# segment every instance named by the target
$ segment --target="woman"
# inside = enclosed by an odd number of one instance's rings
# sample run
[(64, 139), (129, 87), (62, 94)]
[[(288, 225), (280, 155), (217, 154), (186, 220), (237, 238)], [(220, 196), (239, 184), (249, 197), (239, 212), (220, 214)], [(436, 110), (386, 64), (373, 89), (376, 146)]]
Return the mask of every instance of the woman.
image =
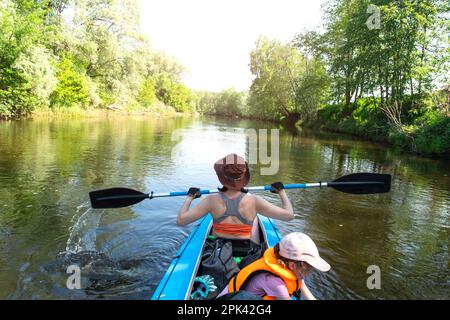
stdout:
[(240, 241), (233, 241), (233, 246), (245, 244), (244, 246), (249, 247), (252, 243), (259, 243), (258, 223), (256, 217), (258, 213), (264, 216), (285, 221), (293, 220), (294, 216), (293, 209), (284, 189), (283, 183), (279, 182), (272, 184), (272, 192), (279, 194), (282, 203), (282, 207), (278, 207), (270, 203), (259, 196), (246, 194), (244, 187), (249, 183), (250, 175), (248, 164), (243, 158), (235, 154), (231, 154), (226, 157), (216, 162), (214, 168), (219, 180), (223, 186), (220, 190), (220, 194), (207, 196), (195, 208), (190, 208), (192, 201), (201, 196), (198, 188), (190, 188), (188, 196), (179, 212), (177, 219), (177, 224), (183, 226), (195, 221), (210, 213), (213, 218), (213, 229), (212, 234), (220, 238)]
[(223, 299), (225, 295), (235, 293), (243, 290), (251, 294), (261, 297), (266, 300), (290, 300), (294, 296), (300, 299), (300, 292), (303, 299), (310, 300), (316, 300), (313, 296), (302, 279), (311, 274), (314, 269), (324, 272), (330, 271), (330, 265), (320, 257), (317, 247), (311, 238), (303, 233), (296, 232), (287, 235), (273, 248), (266, 250), (263, 257), (247, 266), (231, 279), (228, 285), (219, 296)]

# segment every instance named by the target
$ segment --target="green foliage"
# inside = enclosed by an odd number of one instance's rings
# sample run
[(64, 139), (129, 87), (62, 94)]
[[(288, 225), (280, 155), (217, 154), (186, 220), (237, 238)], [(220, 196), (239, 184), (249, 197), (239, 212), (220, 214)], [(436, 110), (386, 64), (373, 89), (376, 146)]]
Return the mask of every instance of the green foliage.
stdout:
[(216, 113), (216, 105), (217, 93), (202, 91), (200, 92), (196, 92), (196, 110), (201, 113), (204, 114), (212, 114)]
[(167, 105), (174, 107), (177, 111), (182, 112), (187, 112), (194, 111), (191, 104), (191, 93), (190, 89), (185, 86), (184, 84), (180, 83), (174, 83), (168, 96), (169, 100)]
[[(310, 31), (297, 35), (293, 42), (294, 46), (306, 55), (323, 62), (331, 81), (331, 92), (330, 99), (318, 112), (318, 123), (325, 128), (367, 137), (373, 139), (386, 140), (405, 149), (421, 150), (428, 140), (430, 146), (439, 141), (440, 137), (431, 138), (432, 133), (443, 133), (442, 126), (434, 127), (448, 112), (448, 95), (438, 89), (449, 80), (450, 52), (448, 48), (448, 28), (450, 24), (448, 17), (449, 1), (435, 0), (418, 1), (414, 0), (329, 0), (325, 7), (325, 32)], [(369, 5), (380, 11), (380, 25), (373, 28), (368, 27), (372, 13), (368, 12)], [(429, 149), (444, 151), (443, 147), (436, 146)]]
[(374, 138), (380, 140), (387, 134), (389, 127), (385, 119), (384, 115), (379, 106), (380, 100), (376, 98), (361, 98), (354, 103), (349, 105), (343, 104), (336, 104), (326, 105), (321, 108), (318, 113), (318, 119), (317, 124), (327, 129), (348, 133), (360, 136)]
[(265, 118), (295, 122), (300, 119), (307, 120), (314, 118), (326, 91), (328, 78), (324, 68), (319, 60), (306, 58), (301, 52), (290, 44), (283, 44), (276, 40), (272, 41), (266, 38), (260, 38), (256, 43), (256, 48), (250, 53), (250, 68), (254, 78), (250, 91), (249, 104), (249, 111), (251, 115)]
[[(360, 99), (351, 105), (339, 104), (326, 105), (321, 108), (318, 113), (318, 125), (326, 129), (365, 137), (377, 141), (386, 141), (402, 149), (410, 150), (413, 145), (416, 151), (422, 154), (429, 155), (441, 155), (450, 153), (450, 117), (435, 107), (425, 105), (421, 107), (411, 108), (404, 108), (403, 113), (404, 119), (412, 119), (410, 124), (402, 126), (399, 131), (389, 126), (379, 106), (380, 99), (366, 98), (368, 99)], [(406, 106), (411, 99), (409, 96), (403, 105)]]
[(40, 105), (40, 102), (35, 96), (28, 94), (29, 90), (25, 88), (14, 88), (10, 87), (5, 90), (0, 90), (0, 115), (7, 118), (11, 117), (18, 117), (23, 116), (29, 114), (33, 110), (36, 105)]
[[(447, 39), (440, 36), (448, 26), (444, 16), (448, 8), (439, 0), (416, 1), (412, 0), (374, 1), (364, 0), (337, 0), (328, 2), (327, 13), (327, 28), (324, 34), (312, 32), (297, 36), (297, 44), (305, 39), (308, 51), (324, 59), (332, 76), (334, 100), (348, 105), (365, 95), (373, 95), (377, 90), (383, 104), (400, 104), (408, 93), (413, 98), (416, 93), (421, 94), (434, 88), (433, 79), (444, 73), (442, 68), (448, 61), (449, 56)], [(381, 18), (379, 27), (371, 28), (367, 26), (370, 16), (367, 12), (369, 5), (375, 5), (380, 12)]]
[(148, 107), (154, 104), (157, 100), (155, 90), (156, 92), (154, 81), (154, 79), (150, 78), (143, 81), (139, 90), (137, 99), (140, 104), (146, 107)]
[(85, 76), (77, 71), (74, 64), (71, 59), (67, 57), (63, 57), (61, 61), (58, 63), (57, 74), (58, 83), (50, 98), (50, 103), (52, 107), (61, 107), (84, 106), (89, 102), (89, 92), (88, 83)]
[(221, 92), (217, 95), (215, 103), (214, 102), (215, 113), (228, 116), (242, 116), (244, 112), (245, 104), (244, 97), (243, 93), (235, 91), (234, 89), (228, 89)]
[(30, 91), (29, 93), (42, 101), (47, 102), (51, 92), (52, 92), (56, 84), (56, 80), (52, 63), (53, 57), (47, 49), (38, 46), (28, 48), (22, 53), (18, 55), (15, 61), (12, 65), (12, 69), (17, 73), (17, 76), (21, 78), (23, 82), (29, 84)]
[(154, 82), (155, 84), (156, 96), (159, 100), (165, 104), (174, 108), (179, 112), (187, 112), (194, 111), (193, 103), (193, 96), (189, 88), (188, 88), (183, 84), (178, 82), (174, 82), (167, 73), (163, 73), (156, 76)]
[(384, 115), (379, 106), (380, 104), (380, 99), (374, 98), (362, 98), (357, 100), (353, 106), (355, 107), (354, 111), (351, 114), (351, 116), (354, 121), (354, 133), (363, 136), (373, 136), (371, 135), (379, 136), (384, 134), (388, 128)]
[(196, 108), (197, 111), (204, 114), (209, 114), (240, 117), (241, 116), (251, 117), (252, 115), (247, 109), (248, 106), (247, 101), (247, 97), (245, 93), (236, 91), (234, 88), (230, 88), (218, 93), (210, 92), (196, 92), (197, 97)]
[(1, 0), (0, 5), (0, 110), (0, 116), (16, 117), (28, 114), (36, 106), (45, 105), (55, 83), (54, 74), (51, 64), (53, 57), (43, 44), (48, 27), (45, 24), (45, 10), (42, 3), (29, 0), (24, 0), (16, 2), (8, 0)]
[(447, 116), (443, 116), (432, 121), (426, 126), (420, 129), (416, 134), (416, 138), (417, 152), (425, 154), (450, 154), (450, 117)]
[(103, 106), (109, 106), (115, 103), (117, 99), (116, 96), (111, 88), (106, 84), (102, 82), (96, 82), (96, 83), (98, 90), (98, 94), (100, 101), (100, 105)]
[[(160, 87), (162, 100), (181, 111), (193, 111), (194, 105), (190, 90), (180, 82), (184, 68), (173, 57), (151, 50), (147, 40), (140, 31), (138, 5), (138, 0), (113, 1), (109, 0), (47, 0), (43, 1), (27, 0), (0, 0), (0, 88), (2, 100), (0, 104), (0, 116), (18, 116), (28, 113), (36, 107), (48, 105), (65, 108), (74, 106), (83, 107), (106, 107), (114, 105), (124, 108), (137, 101), (146, 108), (157, 101), (156, 83), (153, 91), (151, 82), (165, 75)], [(18, 94), (27, 96), (14, 96)]]

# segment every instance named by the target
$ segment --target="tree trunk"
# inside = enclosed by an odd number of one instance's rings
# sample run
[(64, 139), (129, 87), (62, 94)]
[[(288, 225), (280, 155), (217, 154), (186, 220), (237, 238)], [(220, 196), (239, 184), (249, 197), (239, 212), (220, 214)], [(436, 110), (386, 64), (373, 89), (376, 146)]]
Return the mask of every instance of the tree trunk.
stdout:
[(301, 117), (300, 113), (296, 112), (292, 112), (294, 113), (290, 113), (286, 118), (284, 122), (288, 128), (293, 129), (295, 128), (296, 124), (301, 118)]

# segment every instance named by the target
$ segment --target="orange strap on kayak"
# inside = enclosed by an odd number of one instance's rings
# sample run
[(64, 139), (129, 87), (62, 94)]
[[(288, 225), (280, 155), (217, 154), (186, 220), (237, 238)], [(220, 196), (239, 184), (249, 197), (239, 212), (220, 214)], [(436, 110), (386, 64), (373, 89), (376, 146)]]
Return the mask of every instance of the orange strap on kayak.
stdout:
[(233, 236), (251, 236), (252, 226), (247, 225), (243, 224), (236, 224), (220, 223), (216, 223), (218, 224), (213, 224), (214, 230), (218, 233), (225, 234)]

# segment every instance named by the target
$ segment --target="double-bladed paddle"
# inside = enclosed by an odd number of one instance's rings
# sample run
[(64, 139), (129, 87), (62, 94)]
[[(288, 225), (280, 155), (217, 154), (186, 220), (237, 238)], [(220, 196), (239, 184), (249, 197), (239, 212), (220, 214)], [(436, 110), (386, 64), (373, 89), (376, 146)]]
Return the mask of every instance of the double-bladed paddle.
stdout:
[[(386, 193), (390, 191), (391, 185), (391, 176), (387, 174), (361, 173), (356, 173), (345, 176), (330, 182), (324, 182), (300, 184), (291, 184), (285, 185), (285, 189), (295, 189), (329, 187), (345, 193), (354, 194), (367, 194)], [(92, 208), (96, 209), (109, 208), (118, 208), (130, 206), (138, 203), (146, 199), (168, 197), (187, 196), (187, 191), (180, 192), (158, 193), (143, 193), (135, 190), (124, 188), (114, 188), (89, 192)], [(259, 187), (250, 187), (246, 189), (249, 191), (268, 191), (272, 190), (272, 186), (261, 186)], [(217, 190), (201, 190), (200, 194), (214, 194), (220, 192)]]

